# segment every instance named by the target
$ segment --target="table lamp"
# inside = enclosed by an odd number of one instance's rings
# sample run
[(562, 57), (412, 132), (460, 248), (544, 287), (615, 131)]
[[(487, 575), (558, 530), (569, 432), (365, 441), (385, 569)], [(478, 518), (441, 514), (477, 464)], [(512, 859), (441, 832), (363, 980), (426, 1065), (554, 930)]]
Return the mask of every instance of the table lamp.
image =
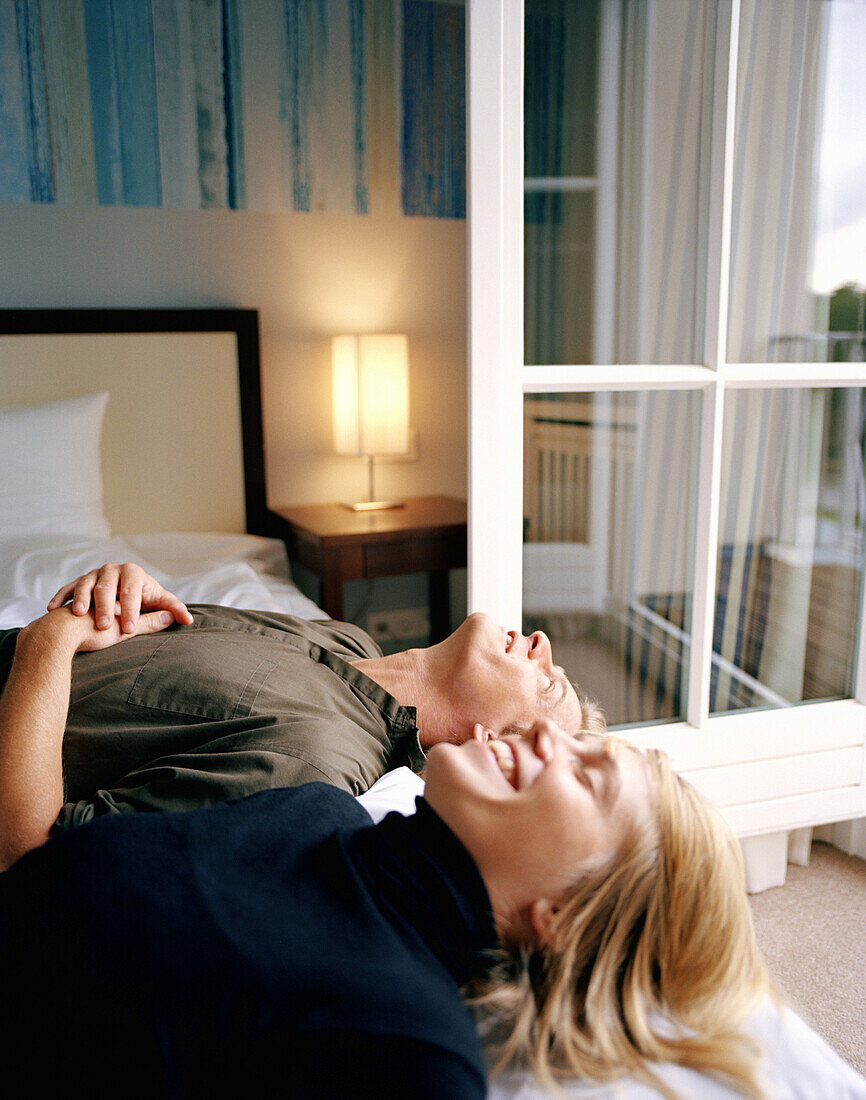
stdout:
[(403, 454), (409, 452), (409, 411), (408, 340), (405, 335), (389, 334), (338, 335), (332, 339), (332, 365), (334, 445), (337, 454), (366, 457), (368, 465), (368, 500), (344, 506), (356, 511), (403, 507), (403, 501), (376, 500), (374, 489), (374, 460), (376, 456)]

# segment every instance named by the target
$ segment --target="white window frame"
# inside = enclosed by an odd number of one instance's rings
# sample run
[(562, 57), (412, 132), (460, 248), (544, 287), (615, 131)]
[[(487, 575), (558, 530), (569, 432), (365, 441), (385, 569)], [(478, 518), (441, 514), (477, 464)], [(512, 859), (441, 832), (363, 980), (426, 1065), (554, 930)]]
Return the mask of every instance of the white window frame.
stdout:
[(678, 389), (699, 390), (702, 408), (692, 638), (686, 721), (633, 728), (628, 735), (637, 743), (665, 748), (678, 768), (718, 803), (742, 837), (866, 816), (866, 603), (861, 609), (854, 697), (845, 700), (758, 711), (709, 716), (710, 676), (721, 477), (723, 408), (726, 389), (866, 385), (866, 363), (726, 363), (739, 0), (719, 0), (714, 98), (713, 127), (710, 162), (710, 206), (704, 363), (700, 365), (523, 365), (523, 0), (468, 0), (467, 13), (469, 324), (469, 539), (468, 598), (470, 610), (483, 610), (510, 627), (521, 622), (522, 567), (523, 399), (524, 393)]

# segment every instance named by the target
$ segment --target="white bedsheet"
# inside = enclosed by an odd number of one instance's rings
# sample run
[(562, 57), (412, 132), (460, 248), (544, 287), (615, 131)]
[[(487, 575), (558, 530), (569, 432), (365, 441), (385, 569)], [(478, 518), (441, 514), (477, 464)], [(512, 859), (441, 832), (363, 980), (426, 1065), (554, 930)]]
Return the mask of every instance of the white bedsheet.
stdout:
[(292, 583), (284, 544), (278, 540), (249, 535), (194, 533), (119, 536), (106, 540), (50, 536), (0, 537), (0, 628), (20, 626), (43, 614), (47, 602), (60, 586), (106, 561), (138, 563), (187, 603), (216, 603), (239, 608), (287, 613), (306, 618), (327, 619), (327, 615)]

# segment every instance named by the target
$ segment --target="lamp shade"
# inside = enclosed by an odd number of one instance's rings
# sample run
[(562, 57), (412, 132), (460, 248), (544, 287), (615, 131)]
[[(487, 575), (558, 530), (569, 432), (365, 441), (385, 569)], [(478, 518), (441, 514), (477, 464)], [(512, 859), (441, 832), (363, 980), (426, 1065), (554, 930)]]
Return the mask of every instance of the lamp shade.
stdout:
[(336, 336), (332, 341), (332, 373), (334, 428), (334, 447), (338, 454), (365, 455), (403, 454), (409, 450), (409, 412), (408, 341), (405, 335), (385, 334)]

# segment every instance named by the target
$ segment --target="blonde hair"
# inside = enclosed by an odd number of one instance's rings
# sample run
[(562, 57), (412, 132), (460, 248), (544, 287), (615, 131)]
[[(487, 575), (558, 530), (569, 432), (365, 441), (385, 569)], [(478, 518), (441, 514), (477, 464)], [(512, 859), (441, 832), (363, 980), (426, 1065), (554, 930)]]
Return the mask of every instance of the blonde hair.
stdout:
[(631, 1074), (672, 1099), (677, 1096), (651, 1069), (652, 1062), (671, 1062), (728, 1079), (748, 1097), (760, 1097), (760, 1047), (741, 1027), (758, 1000), (772, 989), (755, 940), (739, 844), (724, 819), (698, 792), (674, 772), (665, 754), (654, 750), (645, 755), (657, 785), (655, 819), (635, 831), (618, 854), (603, 867), (585, 871), (557, 910), (546, 947), (503, 959), (472, 999), (477, 1006), (491, 1010), (500, 1027), (500, 1057), (493, 1072), (515, 1062), (531, 1066), (544, 1084), (555, 1088), (555, 1079), (566, 1075), (605, 1081)]

